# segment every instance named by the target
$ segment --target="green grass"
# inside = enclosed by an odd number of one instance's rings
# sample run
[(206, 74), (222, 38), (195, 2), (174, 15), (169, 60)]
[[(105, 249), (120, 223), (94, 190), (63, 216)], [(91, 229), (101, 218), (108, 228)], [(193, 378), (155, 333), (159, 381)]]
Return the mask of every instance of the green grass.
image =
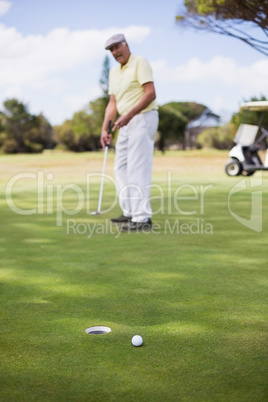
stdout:
[[(76, 215), (63, 214), (61, 226), (57, 226), (56, 198), (56, 185), (63, 187), (72, 182), (86, 194), (86, 174), (100, 171), (102, 163), (102, 154), (45, 153), (41, 155), (1, 156), (1, 198), (0, 203), (1, 233), (0, 243), (1, 263), (1, 367), (0, 400), (9, 401), (267, 401), (267, 299), (268, 175), (259, 173), (249, 178), (229, 178), (224, 174), (225, 152), (191, 151), (155, 154), (152, 197), (155, 227), (153, 233), (119, 234), (108, 220), (120, 212), (118, 206), (106, 214), (98, 216), (89, 216), (86, 202)], [(45, 178), (44, 213), (26, 216), (14, 213), (6, 204), (5, 195), (6, 186), (15, 174), (43, 172)], [(243, 179), (249, 188), (232, 195), (230, 209), (245, 219), (250, 219), (251, 195), (261, 190), (263, 208), (257, 211), (256, 222), (262, 212), (262, 230), (257, 232), (239, 223), (231, 214), (228, 207), (228, 196), (232, 187)], [(21, 179), (14, 184), (12, 199), (15, 205), (22, 209), (37, 208), (37, 188), (35, 179)], [(77, 194), (65, 187), (63, 205), (70, 213), (77, 204)], [(97, 209), (99, 179), (95, 178), (90, 188), (90, 208)], [(105, 335), (87, 335), (85, 329), (94, 325), (110, 326), (112, 331)], [(114, 189), (111, 182), (105, 182), (103, 208), (109, 207), (114, 196)], [(142, 335), (144, 343), (141, 348), (131, 346), (131, 337), (136, 334)], [(108, 156), (107, 174), (113, 175), (113, 153)], [(47, 173), (53, 173), (53, 180), (47, 180)], [(202, 186), (209, 186), (202, 198)], [(52, 210), (50, 214), (46, 214), (48, 204)], [(47, 184), (52, 184), (49, 195)]]

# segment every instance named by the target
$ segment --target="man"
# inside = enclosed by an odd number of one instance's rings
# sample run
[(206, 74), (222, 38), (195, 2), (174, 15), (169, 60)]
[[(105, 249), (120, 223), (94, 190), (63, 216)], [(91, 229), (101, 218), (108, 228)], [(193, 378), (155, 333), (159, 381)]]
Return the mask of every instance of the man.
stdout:
[[(119, 203), (124, 215), (111, 220), (116, 223), (122, 223), (121, 230), (126, 231), (148, 230), (152, 229), (150, 197), (150, 192), (154, 144), (154, 138), (158, 125), (158, 108), (155, 100), (156, 96), (151, 68), (147, 60), (141, 57), (134, 56), (131, 52), (123, 34), (117, 34), (108, 39), (105, 45), (106, 49), (111, 51), (112, 55), (119, 64), (110, 71), (109, 80), (109, 91), (110, 99), (106, 109), (102, 130), (101, 141), (103, 148), (110, 143), (112, 137), (107, 130), (109, 119), (114, 123), (112, 131), (119, 130), (116, 146), (115, 169), (115, 176), (118, 187)], [(119, 113), (119, 118), (115, 119)]]

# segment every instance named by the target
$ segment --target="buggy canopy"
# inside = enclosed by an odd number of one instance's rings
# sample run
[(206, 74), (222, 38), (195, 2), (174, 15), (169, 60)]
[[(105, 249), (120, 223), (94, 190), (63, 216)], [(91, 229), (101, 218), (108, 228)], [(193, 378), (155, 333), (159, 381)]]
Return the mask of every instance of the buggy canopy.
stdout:
[(268, 113), (268, 101), (254, 101), (250, 102), (245, 102), (241, 104), (240, 110), (260, 111), (267, 111)]

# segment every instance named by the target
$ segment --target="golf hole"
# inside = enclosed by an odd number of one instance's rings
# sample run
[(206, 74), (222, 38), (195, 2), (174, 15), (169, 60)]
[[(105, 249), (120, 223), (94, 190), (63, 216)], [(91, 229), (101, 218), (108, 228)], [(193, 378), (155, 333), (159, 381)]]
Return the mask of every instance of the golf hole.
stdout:
[(100, 334), (105, 334), (111, 332), (111, 328), (104, 326), (94, 326), (92, 327), (91, 327), (85, 330), (86, 333), (91, 334), (99, 335)]

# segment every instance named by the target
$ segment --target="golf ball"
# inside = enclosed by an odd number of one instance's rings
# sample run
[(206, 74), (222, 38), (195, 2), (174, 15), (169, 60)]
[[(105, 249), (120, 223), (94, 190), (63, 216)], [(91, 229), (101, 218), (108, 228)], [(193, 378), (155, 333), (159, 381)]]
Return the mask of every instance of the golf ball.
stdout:
[(137, 347), (141, 346), (143, 342), (143, 340), (141, 336), (137, 335), (133, 336), (132, 340), (132, 344)]

